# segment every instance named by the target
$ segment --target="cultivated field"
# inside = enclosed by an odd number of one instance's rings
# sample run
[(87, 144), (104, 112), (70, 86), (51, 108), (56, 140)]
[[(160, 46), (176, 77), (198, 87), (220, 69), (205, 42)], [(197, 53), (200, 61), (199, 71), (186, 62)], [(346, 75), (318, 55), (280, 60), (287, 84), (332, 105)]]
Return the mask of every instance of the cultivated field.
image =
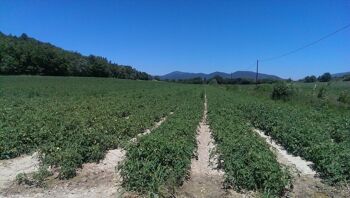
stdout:
[(261, 85), (257, 88), (252, 86), (227, 86), (191, 85), (153, 81), (118, 80), (105, 78), (0, 76), (0, 196), (9, 197), (91, 197), (95, 196), (110, 197), (150, 197), (154, 196), (175, 197), (320, 197), (347, 197), (350, 192), (348, 185), (350, 181), (350, 115), (348, 106), (336, 100), (339, 94), (350, 89), (350, 84), (329, 85), (327, 98), (313, 95), (323, 85), (298, 84), (296, 97), (288, 101), (275, 101), (270, 99), (272, 85)]

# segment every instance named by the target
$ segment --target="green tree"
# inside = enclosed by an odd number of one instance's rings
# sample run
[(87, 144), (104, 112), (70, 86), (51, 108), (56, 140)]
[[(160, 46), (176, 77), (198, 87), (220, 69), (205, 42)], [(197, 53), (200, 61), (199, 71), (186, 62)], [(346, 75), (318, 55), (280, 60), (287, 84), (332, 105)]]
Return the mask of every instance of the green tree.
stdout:
[(316, 76), (312, 75), (311, 76), (307, 76), (304, 78), (304, 82), (309, 83), (316, 82), (317, 80)]
[(328, 72), (326, 73), (325, 73), (322, 75), (318, 77), (318, 80), (321, 82), (329, 82), (332, 78), (331, 74)]

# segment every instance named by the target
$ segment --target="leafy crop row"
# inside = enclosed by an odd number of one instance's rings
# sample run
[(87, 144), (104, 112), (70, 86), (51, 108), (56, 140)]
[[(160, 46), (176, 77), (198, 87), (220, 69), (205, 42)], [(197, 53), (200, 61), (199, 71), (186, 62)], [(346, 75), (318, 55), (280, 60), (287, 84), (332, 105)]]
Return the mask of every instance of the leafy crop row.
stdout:
[(254, 126), (263, 130), (270, 135), (285, 147), (290, 152), (296, 155), (301, 156), (310, 161), (314, 162), (314, 167), (320, 174), (324, 178), (331, 183), (350, 182), (350, 116), (345, 114), (319, 110), (315, 110), (293, 106), (281, 103), (265, 103), (254, 101), (241, 106), (242, 111), (246, 112), (245, 116), (249, 119)]
[(177, 186), (181, 185), (185, 177), (190, 166), (191, 160), (196, 144), (196, 129), (202, 115), (203, 109), (203, 95), (200, 89), (194, 89), (186, 94), (185, 100), (182, 100), (173, 115), (169, 116), (167, 120), (158, 128), (148, 135), (141, 138), (138, 143), (127, 148), (126, 159), (120, 167), (123, 180), (123, 186), (128, 190), (135, 191), (142, 194), (153, 193), (163, 195), (172, 191)]
[(288, 172), (277, 162), (276, 157), (270, 150), (266, 142), (262, 139), (251, 129), (242, 115), (244, 112), (240, 111), (239, 106), (242, 101), (237, 97), (232, 97), (231, 93), (218, 89), (208, 88), (208, 104), (209, 112), (208, 116), (210, 125), (218, 148), (220, 166), (225, 170), (225, 183), (226, 187), (232, 187), (237, 189), (256, 190), (263, 192), (265, 195), (278, 196), (283, 194), (285, 188), (289, 183), (290, 178)]
[[(241, 90), (235, 89), (236, 90), (228, 89), (232, 98), (241, 98), (241, 101), (238, 107), (243, 112), (242, 116), (257, 128), (264, 130), (269, 135), (286, 148), (292, 154), (297, 155), (314, 162), (314, 169), (327, 181), (332, 184), (347, 183), (350, 181), (350, 115), (348, 110), (344, 108), (331, 108), (327, 106), (308, 105), (304, 102), (295, 102), (294, 100), (287, 102), (274, 102), (261, 95), (252, 92), (248, 92), (241, 86)], [(347, 89), (346, 84), (337, 84), (332, 87), (332, 91), (337, 92)], [(300, 92), (306, 92), (308, 88), (300, 83)], [(262, 87), (259, 86), (254, 90), (258, 92)], [(303, 98), (309, 100), (311, 96)]]
[(120, 146), (126, 141), (149, 128), (157, 121), (172, 111), (175, 111), (179, 102), (185, 100), (186, 93), (191, 90), (191, 86), (187, 86), (154, 82), (131, 81), (123, 80), (92, 78), (37, 77), (0, 77), (0, 159), (12, 158), (24, 153), (30, 153), (34, 151), (39, 151), (41, 160), (43, 166), (55, 166), (59, 168), (61, 178), (74, 177), (77, 168), (86, 162), (97, 161), (103, 158), (106, 150), (115, 148)]

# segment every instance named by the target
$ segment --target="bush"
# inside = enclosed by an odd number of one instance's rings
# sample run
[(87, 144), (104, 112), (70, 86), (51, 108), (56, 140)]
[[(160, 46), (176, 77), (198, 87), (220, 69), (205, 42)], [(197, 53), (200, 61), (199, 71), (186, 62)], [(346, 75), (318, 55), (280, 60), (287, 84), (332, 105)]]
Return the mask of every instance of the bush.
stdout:
[(350, 75), (346, 76), (345, 76), (343, 81), (350, 81)]
[(325, 73), (322, 75), (318, 77), (318, 80), (321, 82), (329, 82), (332, 78), (331, 74), (327, 72), (328, 73)]
[(321, 99), (325, 99), (326, 98), (326, 94), (327, 90), (326, 87), (321, 87), (318, 93), (317, 97)]
[(210, 80), (209, 83), (211, 85), (217, 85), (218, 83), (216, 79), (214, 78)]
[(16, 180), (17, 184), (21, 185), (22, 184), (28, 185), (31, 186), (35, 183), (28, 177), (29, 176), (25, 173), (20, 173), (16, 175)]
[(293, 89), (285, 83), (284, 82), (280, 82), (276, 84), (275, 85), (273, 88), (272, 94), (271, 96), (273, 100), (283, 100), (285, 101), (289, 99), (293, 94)]
[(345, 91), (341, 92), (339, 96), (338, 101), (346, 104), (350, 104), (350, 93)]
[(44, 181), (45, 181), (46, 178), (52, 175), (52, 174), (47, 168), (47, 166), (41, 166), (38, 171), (32, 174), (21, 173), (17, 174), (16, 179), (17, 184), (21, 185), (25, 185), (39, 187), (44, 187), (45, 185)]
[(304, 82), (306, 83), (310, 83), (318, 81), (317, 80), (316, 76), (312, 75), (313, 76), (307, 76), (304, 78)]

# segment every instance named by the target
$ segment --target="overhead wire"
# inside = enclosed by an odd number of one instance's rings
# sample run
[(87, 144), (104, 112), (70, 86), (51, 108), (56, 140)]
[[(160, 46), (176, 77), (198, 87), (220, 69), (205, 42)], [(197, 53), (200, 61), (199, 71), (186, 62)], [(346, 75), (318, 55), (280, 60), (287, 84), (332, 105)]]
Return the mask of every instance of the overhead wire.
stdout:
[(271, 61), (277, 59), (293, 54), (306, 48), (314, 45), (336, 34), (347, 29), (348, 28), (350, 28), (350, 24), (348, 24), (344, 26), (320, 38), (302, 46), (292, 50), (286, 52), (277, 56), (272, 57), (264, 59), (259, 59), (260, 62), (264, 62)]

